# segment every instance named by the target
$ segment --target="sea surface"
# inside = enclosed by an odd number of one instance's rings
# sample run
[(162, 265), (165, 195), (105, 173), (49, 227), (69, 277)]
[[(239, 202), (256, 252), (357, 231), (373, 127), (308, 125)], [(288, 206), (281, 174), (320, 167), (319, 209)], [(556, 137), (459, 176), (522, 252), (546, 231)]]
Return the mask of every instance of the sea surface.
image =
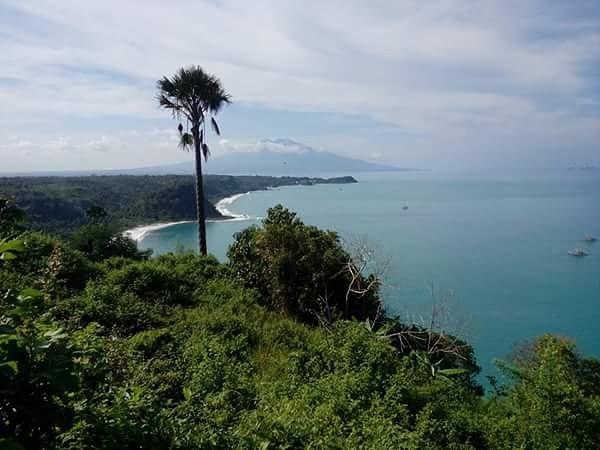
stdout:
[[(587, 233), (600, 238), (600, 174), (561, 172), (532, 175), (465, 175), (409, 172), (355, 175), (358, 184), (289, 187), (251, 193), (240, 197), (227, 206), (230, 211), (252, 217), (247, 220), (207, 223), (208, 249), (223, 261), (234, 233), (250, 225), (259, 223), (268, 208), (280, 203), (298, 213), (305, 223), (338, 231), (347, 242), (366, 241), (374, 250), (377, 266), (384, 268), (384, 297), (388, 312), (408, 320), (427, 322), (434, 309), (441, 326), (463, 337), (474, 346), (483, 375), (498, 375), (493, 363), (494, 358), (507, 358), (522, 343), (546, 332), (567, 336), (574, 339), (583, 354), (600, 357), (600, 242), (590, 243), (581, 241)], [(197, 225), (186, 223), (151, 232), (138, 244), (143, 248), (153, 248), (156, 254), (172, 251), (177, 247), (196, 248)], [(580, 258), (570, 256), (566, 253), (575, 246), (589, 249), (589, 256)]]

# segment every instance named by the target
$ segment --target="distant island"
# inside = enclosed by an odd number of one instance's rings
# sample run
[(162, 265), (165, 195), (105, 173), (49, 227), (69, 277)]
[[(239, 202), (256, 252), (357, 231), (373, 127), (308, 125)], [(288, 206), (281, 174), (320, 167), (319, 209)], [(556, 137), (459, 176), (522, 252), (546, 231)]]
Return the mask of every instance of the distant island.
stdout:
[[(124, 228), (136, 225), (161, 222), (196, 220), (195, 203), (194, 177), (190, 175), (142, 176), (126, 175), (98, 176), (56, 177), (0, 177), (0, 196), (14, 199), (15, 203), (26, 212), (31, 228), (59, 233), (69, 232), (87, 222), (86, 210), (93, 206), (101, 207), (106, 211), (108, 220)], [(246, 192), (286, 186), (326, 184), (345, 184), (358, 182), (350, 176), (332, 178), (206, 175), (204, 179), (207, 219), (227, 219), (213, 205), (221, 199)]]
[(570, 171), (581, 171), (586, 172), (597, 171), (599, 168), (593, 165), (586, 165), (582, 166), (576, 166), (568, 167), (567, 170)]

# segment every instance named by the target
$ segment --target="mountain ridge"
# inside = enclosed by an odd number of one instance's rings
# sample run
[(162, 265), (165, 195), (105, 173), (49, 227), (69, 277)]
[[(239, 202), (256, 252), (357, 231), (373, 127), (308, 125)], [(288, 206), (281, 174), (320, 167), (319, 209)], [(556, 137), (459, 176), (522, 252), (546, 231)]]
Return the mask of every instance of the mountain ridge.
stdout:
[[(203, 167), (206, 174), (222, 175), (269, 175), (302, 176), (318, 174), (372, 172), (387, 172), (414, 171), (420, 169), (403, 168), (385, 164), (375, 163), (344, 156), (331, 152), (317, 150), (304, 144), (285, 138), (277, 139), (264, 139), (246, 151), (232, 151), (203, 163)], [(194, 162), (190, 160), (178, 163), (148, 166), (126, 169), (54, 171), (0, 173), (0, 176), (73, 176), (96, 175), (189, 175), (194, 173)]]

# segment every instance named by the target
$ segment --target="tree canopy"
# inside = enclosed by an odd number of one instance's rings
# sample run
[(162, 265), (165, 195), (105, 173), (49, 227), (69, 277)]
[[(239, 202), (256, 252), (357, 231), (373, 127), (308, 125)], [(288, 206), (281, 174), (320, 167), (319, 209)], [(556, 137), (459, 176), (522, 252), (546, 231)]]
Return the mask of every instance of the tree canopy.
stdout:
[[(60, 177), (0, 177), (0, 222), (6, 231), (8, 222), (15, 226), (66, 234), (89, 222), (104, 222), (126, 227), (155, 222), (192, 220), (196, 219), (194, 180), (193, 175), (163, 175), (157, 176), (108, 175), (104, 176)], [(299, 177), (240, 176), (216, 175), (204, 175), (205, 209), (207, 218), (222, 218), (213, 205), (220, 199), (237, 194), (274, 187), (294, 185), (309, 185), (334, 182), (356, 182), (351, 177), (331, 179)], [(24, 223), (24, 213), (28, 218)], [(14, 215), (17, 209), (19, 216)]]
[[(580, 355), (572, 341), (545, 334), (522, 349), (512, 360), (499, 363), (509, 378), (484, 396), (473, 378), (475, 361), (468, 343), (461, 343), (467, 353), (441, 358), (450, 335), (433, 334), (383, 315), (374, 323), (371, 308), (380, 302), (376, 284), (369, 296), (353, 296), (349, 310), (340, 286), (349, 281), (339, 267), (350, 262), (335, 233), (306, 225), (293, 213), (279, 206), (270, 211), (262, 226), (240, 234), (232, 247), (230, 264), (219, 263), (214, 257), (174, 253), (145, 260), (131, 254), (91, 253), (73, 242), (37, 232), (23, 232), (0, 241), (0, 447), (22, 449), (195, 449), (199, 448), (430, 449), (596, 449), (600, 440), (600, 361)], [(329, 304), (337, 313), (320, 314), (318, 297), (333, 290)], [(442, 337), (439, 355), (421, 341), (423, 336)], [(398, 336), (415, 339), (411, 345), (399, 345)]]

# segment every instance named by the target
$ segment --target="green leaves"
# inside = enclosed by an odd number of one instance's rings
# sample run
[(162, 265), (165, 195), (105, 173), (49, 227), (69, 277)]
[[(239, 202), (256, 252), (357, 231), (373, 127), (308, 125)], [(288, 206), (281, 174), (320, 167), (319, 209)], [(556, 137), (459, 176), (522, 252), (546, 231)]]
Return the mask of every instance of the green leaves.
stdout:
[(18, 298), (21, 302), (34, 300), (42, 298), (42, 294), (39, 290), (31, 288), (25, 288), (25, 289), (21, 291)]
[[(232, 268), (247, 286), (260, 290), (268, 307), (308, 323), (330, 322), (340, 319), (374, 319), (381, 306), (378, 296), (378, 286), (362, 274), (350, 255), (342, 246), (336, 233), (305, 224), (292, 212), (280, 205), (269, 209), (262, 228), (252, 228), (235, 235), (235, 241), (230, 247), (228, 254)], [(364, 290), (356, 290), (357, 285), (370, 287)]]
[(64, 330), (63, 328), (59, 328), (57, 329), (45, 332), (43, 335), (47, 340), (48, 344), (46, 348), (48, 348), (53, 344), (65, 339), (69, 336), (68, 335)]
[[(26, 216), (23, 210), (16, 206), (11, 198), (0, 195), (0, 236), (9, 236), (13, 234), (17, 234), (23, 230), (22, 223), (25, 219)], [(0, 251), (1, 256), (2, 251)]]
[(184, 388), (183, 386), (182, 392), (186, 401), (192, 400), (191, 399), (193, 395), (192, 391), (189, 387), (185, 386)]
[(0, 449), (5, 450), (24, 450), (26, 449), (15, 441), (16, 440), (10, 439), (0, 438)]
[(18, 359), (21, 353), (21, 349), (18, 345), (16, 331), (13, 331), (13, 333), (0, 336), (0, 379), (8, 377), (14, 377), (18, 372)]
[(78, 377), (75, 371), (69, 336), (64, 330), (46, 319), (37, 318), (32, 312), (31, 308), (25, 307), (22, 303), (37, 299), (34, 290), (20, 295), (17, 306), (1, 319), (10, 321), (11, 325), (3, 325), (0, 329), (0, 400), (2, 405), (3, 430), (13, 430), (12, 434), (24, 443), (30, 448), (49, 448), (43, 442), (59, 430), (59, 424), (64, 426), (65, 414), (65, 403), (70, 395), (78, 388)]
[[(513, 380), (502, 389), (482, 398), (469, 382), (474, 372), (464, 359), (436, 360), (426, 347), (411, 346), (404, 352), (391, 345), (394, 334), (409, 333), (419, 342), (429, 335), (417, 326), (377, 316), (353, 314), (351, 320), (315, 321), (312, 312), (323, 313), (320, 293), (326, 286), (328, 307), (343, 308), (347, 297), (338, 295), (341, 262), (347, 263), (348, 254), (340, 247), (336, 234), (305, 225), (295, 214), (280, 206), (271, 210), (262, 227), (252, 227), (237, 234), (230, 253), (231, 266), (222, 264), (213, 258), (193, 255), (164, 255), (144, 262), (124, 256), (99, 261), (94, 277), (85, 277), (82, 286), (59, 299), (32, 289), (7, 291), (0, 296), (0, 377), (1, 436), (12, 436), (14, 440), (0, 440), (0, 448), (219, 448), (424, 448), (439, 449), (562, 448), (595, 449), (600, 441), (600, 361), (581, 358), (571, 342), (550, 336), (542, 337), (505, 368)], [(34, 264), (22, 264), (19, 268), (35, 281), (52, 260), (50, 251), (57, 243), (49, 238)], [(31, 252), (32, 240), (28, 238), (27, 250), (13, 243), (3, 247), (21, 260)], [(79, 241), (84, 246), (100, 230), (87, 228)], [(89, 261), (79, 252), (75, 272)], [(0, 275), (17, 264), (1, 264)]]
[(5, 261), (11, 260), (16, 258), (16, 254), (25, 250), (24, 243), (20, 239), (6, 240), (2, 239), (0, 242), (0, 261), (4, 260)]
[(449, 377), (468, 374), (472, 371), (462, 368), (450, 368), (448, 369), (440, 369), (435, 373)]

